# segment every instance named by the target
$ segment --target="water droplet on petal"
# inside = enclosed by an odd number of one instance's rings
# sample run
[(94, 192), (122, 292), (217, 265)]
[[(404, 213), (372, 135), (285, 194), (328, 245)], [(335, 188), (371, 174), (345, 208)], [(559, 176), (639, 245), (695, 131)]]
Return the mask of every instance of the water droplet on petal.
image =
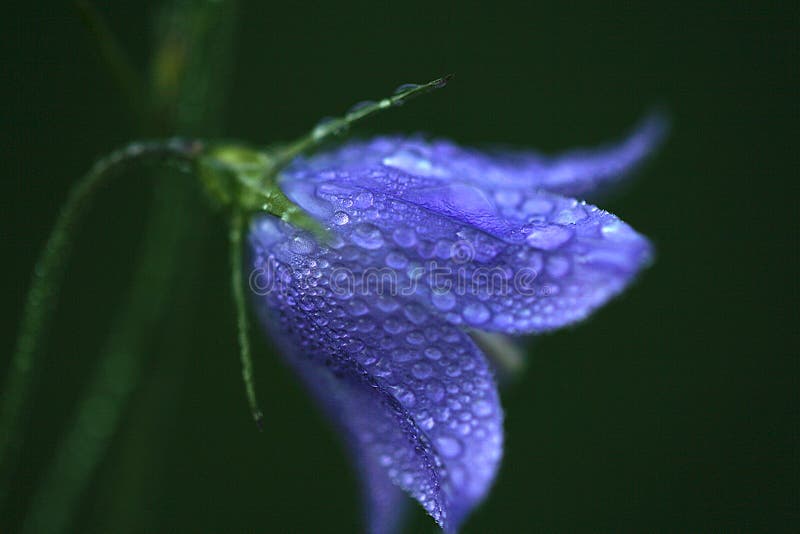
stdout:
[(369, 250), (375, 250), (380, 248), (384, 245), (384, 241), (380, 231), (376, 226), (368, 223), (363, 223), (358, 225), (351, 235), (351, 239), (356, 245)]
[(406, 337), (406, 342), (411, 345), (418, 345), (422, 344), (425, 340), (424, 335), (419, 331), (413, 331), (408, 333)]
[(413, 246), (416, 243), (417, 239), (416, 235), (413, 229), (409, 228), (397, 228), (393, 234), (393, 239), (399, 246), (408, 248)]
[(289, 246), (290, 250), (295, 253), (303, 255), (307, 255), (313, 252), (317, 248), (313, 240), (303, 236), (296, 236), (291, 242)]
[(521, 195), (519, 191), (513, 190), (500, 190), (495, 193), (495, 199), (499, 205), (507, 207), (514, 207), (518, 205), (521, 200)]
[(514, 324), (514, 318), (512, 314), (506, 313), (501, 313), (494, 316), (493, 323), (497, 326), (502, 329), (506, 329), (512, 327)]
[(462, 450), (462, 446), (459, 440), (456, 437), (442, 436), (435, 440), (438, 451), (445, 457), (450, 458), (458, 456)]
[(540, 214), (545, 214), (549, 213), (552, 209), (552, 205), (549, 201), (542, 198), (533, 198), (528, 200), (524, 203), (522, 208), (525, 213), (533, 215)]
[(448, 291), (439, 292), (434, 290), (431, 295), (431, 301), (434, 306), (441, 311), (448, 311), (454, 308), (456, 303), (456, 299), (452, 292)]
[(572, 236), (573, 232), (569, 228), (559, 225), (552, 224), (548, 225), (533, 225), (531, 230), (526, 239), (529, 245), (536, 248), (544, 250), (552, 250), (558, 248), (569, 240)]
[(412, 303), (405, 306), (403, 312), (407, 319), (413, 323), (418, 325), (423, 323), (428, 317), (428, 315), (424, 308), (418, 304)]
[(400, 390), (397, 395), (397, 398), (405, 408), (409, 408), (414, 406), (416, 398), (413, 392), (406, 390)]
[(427, 363), (422, 362), (414, 365), (411, 371), (413, 376), (418, 379), (423, 380), (428, 378), (433, 375), (433, 367)]
[(485, 400), (477, 400), (472, 406), (472, 410), (475, 415), (480, 417), (484, 417), (490, 415), (493, 410), (491, 403)]
[(428, 359), (436, 361), (442, 358), (442, 351), (437, 348), (433, 347), (429, 347), (424, 350), (424, 354)]
[(440, 402), (445, 396), (445, 389), (441, 382), (437, 380), (432, 380), (425, 385), (426, 396), (432, 401), (435, 402)]
[(375, 301), (375, 306), (382, 311), (389, 313), (395, 310), (400, 306), (396, 299), (386, 295), (379, 295)]
[(484, 323), (490, 318), (490, 312), (486, 306), (479, 302), (474, 302), (465, 306), (462, 313), (465, 321), (473, 325), (479, 325)]
[(345, 196), (349, 195), (353, 193), (353, 188), (338, 184), (330, 182), (326, 182), (319, 185), (316, 189), (317, 194), (322, 197), (335, 196)]
[(414, 351), (407, 349), (398, 349), (392, 356), (393, 360), (399, 363), (403, 363), (411, 361), (418, 359), (418, 355), (416, 351)]
[(391, 318), (385, 320), (383, 324), (383, 328), (387, 333), (392, 334), (397, 334), (403, 331), (403, 327), (401, 323), (395, 319)]
[(369, 309), (367, 305), (363, 301), (359, 299), (353, 299), (348, 302), (350, 314), (354, 316), (360, 316), (368, 313)]
[(566, 257), (562, 256), (553, 256), (547, 260), (547, 273), (554, 278), (561, 278), (569, 271), (570, 263)]
[(333, 214), (332, 219), (333, 223), (340, 226), (349, 223), (349, 216), (346, 212), (342, 211), (338, 211)]
[(354, 200), (354, 205), (356, 208), (365, 209), (371, 207), (373, 203), (374, 199), (373, 194), (369, 191), (363, 191), (358, 194)]
[(413, 175), (420, 176), (437, 176), (442, 177), (446, 176), (448, 171), (444, 168), (436, 165), (429, 159), (430, 154), (428, 150), (420, 146), (410, 146), (402, 148), (396, 152), (383, 158), (382, 163), (387, 166), (392, 167)]
[(618, 242), (635, 239), (637, 235), (630, 227), (620, 221), (612, 221), (602, 226), (601, 231), (602, 236), (609, 240)]
[(561, 224), (574, 224), (586, 218), (587, 215), (584, 209), (579, 205), (569, 209), (565, 209), (559, 212), (552, 221)]
[(391, 252), (385, 257), (385, 262), (387, 266), (397, 269), (401, 269), (405, 267), (408, 263), (407, 259), (404, 255), (397, 252)]

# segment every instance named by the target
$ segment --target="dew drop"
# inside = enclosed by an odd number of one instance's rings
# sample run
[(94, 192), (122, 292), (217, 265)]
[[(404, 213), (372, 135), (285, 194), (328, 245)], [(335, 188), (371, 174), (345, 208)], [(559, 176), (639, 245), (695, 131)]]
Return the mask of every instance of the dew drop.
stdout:
[(521, 195), (518, 191), (514, 190), (500, 190), (495, 193), (495, 199), (499, 205), (507, 207), (516, 207), (521, 200)]
[(435, 361), (439, 360), (442, 356), (442, 351), (437, 348), (433, 347), (429, 347), (424, 350), (424, 355), (429, 359)]
[(611, 241), (620, 242), (634, 239), (638, 236), (631, 228), (620, 221), (613, 221), (606, 224), (601, 227), (601, 233), (603, 237)]
[(413, 407), (416, 401), (416, 398), (413, 392), (406, 390), (402, 390), (397, 394), (397, 398), (405, 408)]
[(420, 380), (424, 380), (428, 378), (433, 375), (433, 367), (427, 363), (422, 362), (414, 365), (411, 371), (414, 377)]
[(568, 228), (558, 225), (552, 224), (550, 225), (533, 225), (531, 230), (526, 239), (530, 246), (543, 250), (552, 250), (559, 247), (569, 240), (572, 236), (572, 231)]
[(445, 390), (443, 385), (437, 380), (432, 380), (426, 384), (425, 389), (426, 396), (433, 402), (440, 402), (445, 396)]
[(385, 261), (386, 265), (392, 268), (398, 269), (402, 269), (408, 264), (408, 260), (404, 255), (397, 252), (391, 252), (386, 256)]
[(358, 319), (356, 323), (356, 328), (359, 332), (368, 333), (374, 331), (376, 327), (375, 323), (369, 318), (363, 318)]
[(565, 209), (559, 212), (552, 221), (561, 224), (574, 224), (586, 218), (587, 215), (584, 209), (580, 206), (576, 206), (571, 209)]
[[(348, 342), (348, 347), (352, 353), (358, 353), (364, 350), (366, 346), (364, 342), (358, 339), (351, 339), (349, 343)], [(366, 357), (369, 358), (369, 355)]]
[(493, 410), (491, 405), (488, 401), (484, 400), (477, 400), (472, 406), (472, 411), (476, 416), (481, 417), (485, 417), (491, 414)]
[(342, 211), (338, 211), (333, 214), (332, 219), (333, 223), (340, 226), (347, 224), (350, 220), (349, 216), (346, 212)]
[(554, 278), (560, 278), (569, 272), (570, 264), (569, 260), (563, 256), (554, 256), (548, 259), (546, 268), (548, 274)]
[(457, 378), (462, 375), (461, 374), (461, 367), (458, 366), (458, 364), (451, 364), (449, 365), (448, 365), (444, 372), (451, 378)]
[(355, 197), (354, 201), (354, 205), (356, 208), (365, 209), (371, 207), (373, 203), (374, 199), (373, 194), (369, 191), (362, 191)]
[(383, 164), (416, 176), (437, 176), (444, 177), (446, 170), (436, 166), (433, 163), (428, 157), (429, 154), (420, 147), (408, 147), (400, 150), (389, 156), (387, 156), (382, 159)]
[(512, 327), (514, 323), (514, 318), (511, 314), (507, 313), (501, 313), (494, 316), (493, 323), (497, 326), (502, 329), (506, 329)]
[(393, 238), (396, 243), (402, 247), (411, 247), (417, 242), (417, 238), (415, 233), (413, 229), (409, 228), (397, 228), (393, 233)]
[(353, 299), (349, 301), (349, 310), (351, 315), (356, 316), (360, 316), (365, 314), (369, 311), (368, 307), (362, 300), (358, 299)]
[(322, 138), (330, 133), (339, 134), (347, 128), (346, 124), (340, 122), (338, 118), (327, 117), (322, 119), (317, 123), (312, 132), (312, 136), (316, 139)]
[(419, 345), (425, 342), (425, 338), (423, 334), (419, 331), (413, 331), (407, 334), (406, 339), (407, 343), (411, 345)]
[(438, 450), (444, 457), (451, 458), (458, 456), (462, 450), (462, 446), (459, 440), (456, 437), (442, 436), (435, 440)]
[(431, 430), (435, 425), (435, 420), (431, 417), (426, 417), (428, 418), (423, 419), (418, 423), (420, 428), (427, 431)]
[(408, 320), (417, 325), (422, 324), (427, 319), (428, 315), (423, 307), (414, 303), (412, 303), (404, 307), (404, 314)]
[(316, 246), (312, 240), (308, 238), (301, 236), (296, 236), (291, 242), (289, 247), (292, 252), (303, 255), (307, 255), (315, 251)]
[[(468, 257), (469, 253), (468, 246), (461, 246), (466, 244), (458, 243), (454, 244), (447, 240), (440, 240), (435, 243), (433, 254), (439, 258), (446, 260), (451, 258), (455, 254), (463, 254)], [(458, 259), (460, 259), (459, 255)], [(461, 250), (466, 249), (468, 250)]]
[(353, 189), (352, 188), (337, 184), (335, 183), (328, 182), (321, 184), (316, 188), (316, 194), (322, 197), (337, 196), (347, 196), (353, 193)]
[(542, 198), (533, 198), (528, 200), (524, 203), (522, 208), (525, 213), (533, 215), (544, 214), (549, 213), (552, 209), (552, 203)]
[(490, 312), (486, 306), (479, 302), (474, 302), (465, 306), (462, 313), (465, 321), (473, 325), (479, 325), (484, 323), (490, 318)]
[(389, 296), (383, 295), (379, 295), (375, 301), (375, 306), (379, 309), (384, 312), (389, 313), (396, 310), (399, 306), (397, 300)]
[(417, 352), (411, 350), (405, 349), (401, 349), (393, 352), (392, 358), (395, 362), (402, 363), (412, 361), (418, 358)]
[(401, 323), (395, 319), (390, 318), (383, 322), (383, 328), (387, 333), (391, 334), (395, 334), (399, 333), (403, 331), (403, 327)]
[(373, 225), (368, 223), (362, 223), (356, 227), (351, 236), (352, 241), (357, 245), (368, 250), (375, 250), (382, 247), (384, 243), (383, 238), (379, 229)]
[(367, 101), (363, 101), (355, 104), (347, 111), (347, 115), (355, 114), (369, 107), (375, 106), (376, 102), (368, 100)]
[(418, 84), (411, 83), (407, 83), (399, 86), (394, 90), (393, 94), (396, 95), (410, 91), (422, 87)]
[(454, 308), (456, 302), (456, 298), (451, 291), (446, 291), (440, 292), (438, 291), (433, 291), (431, 295), (431, 302), (438, 310), (443, 311), (448, 311)]

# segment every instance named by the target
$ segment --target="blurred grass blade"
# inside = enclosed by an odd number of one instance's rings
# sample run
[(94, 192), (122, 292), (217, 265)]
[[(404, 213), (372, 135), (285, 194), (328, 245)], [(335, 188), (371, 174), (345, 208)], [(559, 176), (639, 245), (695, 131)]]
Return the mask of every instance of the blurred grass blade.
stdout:
[(149, 115), (152, 111), (146, 86), (141, 76), (133, 66), (128, 56), (99, 12), (91, 3), (85, 0), (80, 0), (75, 4), (82, 20), (93, 37), (102, 59), (116, 83), (120, 92), (123, 96), (134, 123), (140, 128), (144, 128), (150, 119)]
[[(113, 318), (102, 359), (76, 409), (67, 433), (60, 442), (55, 456), (34, 496), (27, 514), (23, 532), (61, 532), (71, 530), (80, 502), (100, 462), (105, 456), (148, 360), (145, 356), (153, 354), (151, 343), (157, 332), (183, 331), (191, 306), (183, 306), (183, 313), (167, 313), (173, 297), (172, 285), (178, 278), (183, 285), (193, 276), (200, 276), (196, 270), (180, 271), (180, 265), (200, 265), (198, 240), (186, 238), (193, 231), (205, 235), (206, 208), (198, 204), (188, 181), (158, 180), (155, 197), (146, 226), (145, 244), (138, 257), (134, 280), (120, 310)], [(158, 41), (152, 64), (150, 93), (156, 109), (147, 116), (159, 121), (148, 126), (149, 135), (182, 135), (196, 137), (218, 135), (224, 91), (229, 78), (231, 41), (236, 9), (233, 1), (175, 0), (160, 11), (157, 22)], [(186, 342), (172, 340), (171, 347), (176, 354), (185, 349)]]
[(34, 273), (23, 312), (17, 346), (4, 384), (2, 402), (0, 406), (0, 502), (4, 501), (8, 493), (24, 431), (21, 424), (21, 416), (27, 404), (38, 362), (41, 356), (66, 266), (79, 223), (98, 189), (125, 168), (137, 162), (149, 160), (192, 159), (192, 143), (170, 142), (166, 143), (135, 143), (101, 160), (73, 187), (58, 216), (34, 269)]

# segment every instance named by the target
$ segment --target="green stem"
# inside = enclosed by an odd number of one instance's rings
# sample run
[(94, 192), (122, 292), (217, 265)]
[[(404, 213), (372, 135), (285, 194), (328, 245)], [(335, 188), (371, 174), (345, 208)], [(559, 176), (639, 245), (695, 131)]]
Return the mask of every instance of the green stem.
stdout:
[(355, 106), (343, 117), (328, 119), (320, 123), (305, 136), (292, 143), (279, 152), (275, 164), (275, 168), (281, 168), (298, 155), (318, 146), (327, 140), (347, 130), (351, 125), (364, 119), (380, 111), (401, 105), (412, 98), (443, 87), (448, 83), (452, 76), (451, 74), (421, 85), (413, 84), (407, 84), (398, 88), (393, 95), (374, 102), (366, 102)]
[(242, 374), (245, 385), (247, 400), (253, 417), (259, 429), (263, 429), (263, 414), (258, 405), (255, 392), (252, 361), (249, 337), (249, 326), (244, 291), (242, 256), (242, 236), (244, 227), (242, 214), (240, 210), (235, 210), (232, 216), (229, 235), (232, 293), (237, 315), (237, 326)]
[(176, 140), (167, 142), (136, 143), (122, 149), (99, 161), (72, 189), (57, 219), (53, 229), (37, 262), (23, 312), (17, 346), (4, 384), (2, 402), (0, 406), (0, 503), (8, 493), (21, 439), (21, 416), (29, 396), (36, 368), (52, 315), (54, 305), (62, 279), (76, 229), (85, 211), (99, 187), (131, 164), (146, 161), (175, 161), (183, 164), (192, 161), (200, 152), (201, 144)]

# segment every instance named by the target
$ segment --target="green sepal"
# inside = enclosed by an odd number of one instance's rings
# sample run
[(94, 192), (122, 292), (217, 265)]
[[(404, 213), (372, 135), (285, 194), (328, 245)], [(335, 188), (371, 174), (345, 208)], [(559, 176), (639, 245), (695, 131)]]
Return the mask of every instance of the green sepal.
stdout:
[(275, 216), (288, 223), (311, 232), (320, 239), (327, 235), (323, 227), (286, 196), (278, 185), (279, 167), (277, 160), (264, 151), (255, 149), (239, 144), (221, 144), (212, 147), (201, 157), (198, 165), (200, 178), (213, 202), (221, 206), (241, 210), (247, 213), (265, 212)]

